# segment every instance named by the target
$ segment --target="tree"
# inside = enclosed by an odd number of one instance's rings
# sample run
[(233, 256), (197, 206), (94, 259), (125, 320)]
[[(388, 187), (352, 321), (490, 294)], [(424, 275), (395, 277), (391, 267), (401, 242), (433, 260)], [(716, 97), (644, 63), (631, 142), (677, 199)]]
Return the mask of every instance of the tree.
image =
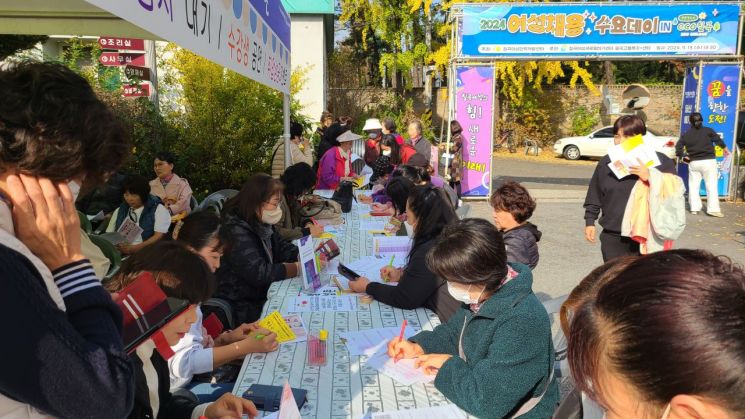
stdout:
[(47, 40), (49, 36), (43, 35), (0, 35), (0, 61), (19, 52), (30, 49), (40, 42)]

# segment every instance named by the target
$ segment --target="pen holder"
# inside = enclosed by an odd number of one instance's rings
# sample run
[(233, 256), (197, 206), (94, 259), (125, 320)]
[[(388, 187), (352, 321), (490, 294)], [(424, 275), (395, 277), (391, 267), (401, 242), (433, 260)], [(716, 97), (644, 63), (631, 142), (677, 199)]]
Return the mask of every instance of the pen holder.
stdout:
[(307, 339), (307, 364), (313, 366), (325, 366), (327, 362), (327, 343), (328, 333), (326, 330), (322, 330), (317, 334), (310, 334)]

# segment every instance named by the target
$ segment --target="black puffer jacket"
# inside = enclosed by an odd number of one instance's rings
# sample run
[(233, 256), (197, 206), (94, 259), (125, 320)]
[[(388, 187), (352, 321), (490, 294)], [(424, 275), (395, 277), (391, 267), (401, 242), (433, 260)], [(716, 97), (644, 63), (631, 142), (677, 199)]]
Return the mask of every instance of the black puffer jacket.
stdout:
[(256, 321), (260, 316), (262, 308), (267, 298), (267, 292), (272, 282), (286, 279), (287, 273), (284, 264), (297, 261), (298, 249), (294, 244), (282, 238), (274, 228), (263, 223), (257, 229), (238, 216), (229, 216), (225, 223), (231, 242), (221, 261), (221, 267), (217, 270), (218, 288), (216, 297), (227, 300), (233, 308), (233, 317), (237, 324)]
[(542, 234), (534, 224), (528, 222), (527, 223), (503, 233), (508, 262), (519, 263), (527, 265), (532, 269), (536, 267), (539, 261), (538, 241), (540, 241)]

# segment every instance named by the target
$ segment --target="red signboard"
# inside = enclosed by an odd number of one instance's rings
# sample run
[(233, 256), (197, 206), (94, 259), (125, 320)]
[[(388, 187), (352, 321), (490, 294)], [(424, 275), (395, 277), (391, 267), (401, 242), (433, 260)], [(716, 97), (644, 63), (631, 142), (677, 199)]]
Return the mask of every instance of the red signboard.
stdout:
[(129, 50), (145, 51), (143, 39), (122, 38), (111, 37), (100, 37), (98, 41), (102, 49)]
[(106, 66), (122, 66), (124, 65), (145, 66), (145, 57), (144, 53), (130, 53), (108, 52), (103, 52), (99, 58), (100, 63)]
[(123, 85), (123, 97), (148, 97), (150, 94), (150, 85), (147, 83), (142, 83), (138, 85)]

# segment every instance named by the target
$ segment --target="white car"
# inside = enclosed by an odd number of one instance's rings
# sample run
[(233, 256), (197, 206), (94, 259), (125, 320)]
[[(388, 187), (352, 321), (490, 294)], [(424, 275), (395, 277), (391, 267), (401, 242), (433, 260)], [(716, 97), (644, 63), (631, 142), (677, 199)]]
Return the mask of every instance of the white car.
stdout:
[[(582, 157), (594, 157), (599, 158), (605, 156), (609, 148), (614, 145), (613, 126), (608, 126), (593, 132), (586, 136), (568, 137), (557, 140), (553, 146), (555, 154), (562, 155), (569, 160), (576, 160)], [(663, 136), (647, 127), (647, 134), (644, 136), (644, 140), (652, 144), (656, 151), (661, 153), (673, 159), (675, 158), (675, 145), (678, 139), (677, 137)]]

